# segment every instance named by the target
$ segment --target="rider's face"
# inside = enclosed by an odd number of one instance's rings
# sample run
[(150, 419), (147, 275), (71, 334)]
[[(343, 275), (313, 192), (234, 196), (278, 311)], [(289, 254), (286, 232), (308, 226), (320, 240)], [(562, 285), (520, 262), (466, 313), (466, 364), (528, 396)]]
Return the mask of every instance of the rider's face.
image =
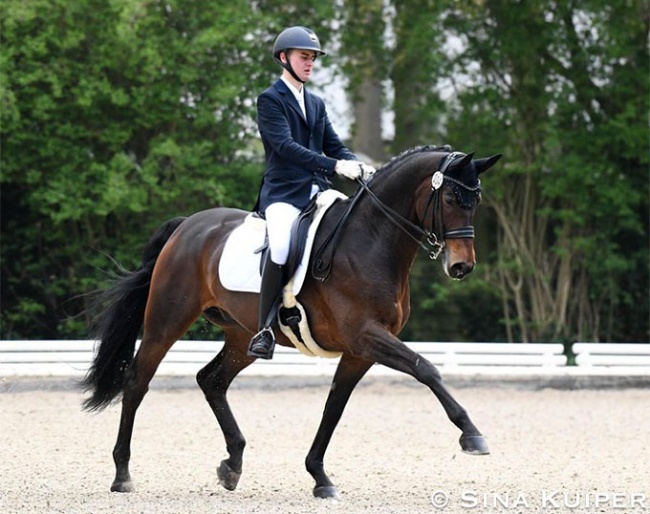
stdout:
[(311, 76), (315, 60), (316, 60), (317, 56), (316, 52), (308, 50), (299, 50), (297, 49), (288, 51), (288, 59), (294, 71), (299, 78), (305, 82), (307, 82)]

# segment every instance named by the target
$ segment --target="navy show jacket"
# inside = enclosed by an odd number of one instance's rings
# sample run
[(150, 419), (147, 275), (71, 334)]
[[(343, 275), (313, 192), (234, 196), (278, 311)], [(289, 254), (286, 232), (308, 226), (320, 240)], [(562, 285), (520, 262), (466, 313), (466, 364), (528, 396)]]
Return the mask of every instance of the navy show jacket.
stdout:
[(266, 156), (266, 167), (255, 210), (264, 213), (267, 206), (275, 202), (287, 202), (302, 210), (309, 204), (312, 185), (315, 181), (322, 190), (331, 189), (332, 185), (329, 179), (334, 176), (334, 169), (338, 159), (357, 160), (356, 156), (343, 144), (334, 130), (328, 117), (324, 102), (321, 98), (304, 90), (304, 99), (307, 116), (306, 120), (294, 95), (283, 80), (279, 79), (257, 98), (257, 121)]

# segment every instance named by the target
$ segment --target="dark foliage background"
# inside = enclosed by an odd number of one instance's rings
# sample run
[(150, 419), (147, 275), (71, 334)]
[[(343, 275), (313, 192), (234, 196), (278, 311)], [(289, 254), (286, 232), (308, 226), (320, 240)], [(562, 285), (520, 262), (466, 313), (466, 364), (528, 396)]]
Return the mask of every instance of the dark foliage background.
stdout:
[[(512, 3), (505, 0), (432, 2), (419, 0), (349, 1), (337, 10), (334, 3), (309, 1), (294, 5), (276, 1), (126, 0), (4, 0), (0, 34), (1, 122), (1, 337), (5, 339), (86, 338), (84, 293), (105, 286), (118, 264), (129, 270), (138, 265), (142, 245), (163, 220), (218, 205), (252, 208), (263, 167), (254, 118), (254, 99), (279, 73), (269, 54), (273, 39), (282, 28), (299, 22), (315, 29), (331, 54), (319, 62), (334, 77), (343, 77), (354, 106), (352, 143), (378, 161), (418, 144), (443, 143), (482, 155), (505, 153), (503, 161), (484, 178), (485, 204), (477, 222), (478, 269), (463, 283), (449, 282), (437, 264), (420, 257), (412, 273), (413, 317), (401, 337), (407, 340), (514, 341), (649, 341), (648, 39), (650, 9), (645, 1), (563, 0)], [(394, 114), (395, 135), (381, 143), (379, 110), (389, 107)], [(218, 331), (199, 320), (189, 337), (218, 338)]]

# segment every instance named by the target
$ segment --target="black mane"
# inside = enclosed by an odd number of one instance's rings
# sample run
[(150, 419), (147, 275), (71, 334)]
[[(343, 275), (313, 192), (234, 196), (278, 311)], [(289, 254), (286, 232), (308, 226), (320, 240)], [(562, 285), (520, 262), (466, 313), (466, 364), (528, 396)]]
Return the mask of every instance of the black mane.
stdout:
[(405, 150), (392, 158), (381, 166), (377, 171), (380, 172), (393, 168), (402, 161), (415, 154), (426, 152), (449, 152), (450, 150), (449, 146), (442, 147), (435, 145), (421, 145)]

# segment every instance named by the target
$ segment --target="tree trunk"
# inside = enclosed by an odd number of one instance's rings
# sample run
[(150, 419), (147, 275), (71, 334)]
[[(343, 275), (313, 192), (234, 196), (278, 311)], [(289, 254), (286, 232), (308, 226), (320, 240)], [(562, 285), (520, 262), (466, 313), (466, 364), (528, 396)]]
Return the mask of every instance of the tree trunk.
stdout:
[(357, 155), (365, 161), (364, 157), (375, 163), (380, 163), (387, 159), (382, 138), (382, 85), (378, 77), (365, 76), (353, 98), (354, 124), (352, 140), (352, 147)]

